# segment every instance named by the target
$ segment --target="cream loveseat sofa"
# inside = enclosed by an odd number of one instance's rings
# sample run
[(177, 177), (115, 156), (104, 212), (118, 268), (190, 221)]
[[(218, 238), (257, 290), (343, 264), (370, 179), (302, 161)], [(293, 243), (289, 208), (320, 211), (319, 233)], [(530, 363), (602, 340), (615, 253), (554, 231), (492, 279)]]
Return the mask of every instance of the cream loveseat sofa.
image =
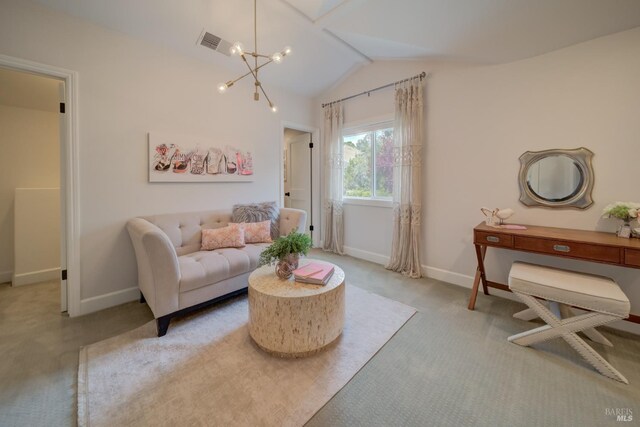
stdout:
[[(181, 315), (246, 291), (249, 274), (257, 267), (259, 256), (268, 243), (248, 244), (242, 248), (227, 248), (201, 252), (201, 230), (227, 226), (233, 216), (231, 210), (216, 210), (202, 212), (158, 215), (136, 218), (128, 221), (127, 228), (134, 246), (138, 268), (138, 279), (142, 303), (146, 300), (156, 319), (159, 338), (166, 334), (171, 318)], [(285, 235), (294, 229), (301, 232), (305, 231), (306, 212), (297, 209), (281, 208), (279, 218), (279, 235)]]

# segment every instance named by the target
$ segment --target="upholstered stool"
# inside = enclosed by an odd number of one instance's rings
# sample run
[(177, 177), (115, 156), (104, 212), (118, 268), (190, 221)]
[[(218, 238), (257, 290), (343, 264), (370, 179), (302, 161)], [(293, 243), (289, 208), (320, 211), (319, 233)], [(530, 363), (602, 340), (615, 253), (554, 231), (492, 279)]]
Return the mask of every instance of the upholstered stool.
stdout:
[[(548, 324), (510, 337), (509, 341), (524, 346), (529, 346), (535, 343), (559, 337), (568, 342), (577, 352), (603, 375), (628, 384), (627, 379), (575, 333), (582, 331), (591, 339), (606, 345), (612, 344), (593, 328), (610, 322), (628, 317), (630, 310), (630, 302), (614, 280), (608, 278), (519, 262), (514, 262), (509, 275), (509, 288), (530, 308), (513, 316), (527, 321), (538, 316)], [(588, 310), (585, 314), (573, 316), (570, 306)], [(547, 300), (555, 314), (545, 305), (536, 298), (542, 298)]]

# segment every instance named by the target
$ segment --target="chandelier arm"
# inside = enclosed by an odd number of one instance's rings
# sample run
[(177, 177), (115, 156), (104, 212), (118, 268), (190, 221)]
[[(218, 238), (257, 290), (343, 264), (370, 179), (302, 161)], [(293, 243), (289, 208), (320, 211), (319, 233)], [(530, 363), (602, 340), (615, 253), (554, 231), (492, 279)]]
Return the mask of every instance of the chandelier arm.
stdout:
[(249, 71), (249, 73), (253, 75), (255, 82), (259, 83), (257, 76), (257, 72), (256, 74), (257, 69), (258, 68), (254, 69), (249, 65), (247, 60), (244, 55), (241, 56)]
[(261, 84), (259, 87), (266, 99), (269, 105), (269, 106), (273, 108), (273, 105), (265, 91), (262, 86)]
[(241, 57), (252, 75), (254, 77), (256, 89), (255, 90), (255, 99), (257, 102), (258, 98), (258, 93), (257, 86), (261, 85), (259, 82), (257, 75), (258, 67), (255, 68), (255, 69), (250, 66), (245, 56), (246, 55), (241, 55)]
[[(242, 55), (241, 57), (243, 58), (244, 62), (249, 69), (255, 80), (255, 81), (259, 83), (258, 79), (257, 78), (256, 70), (252, 69), (245, 57)], [(256, 85), (258, 86), (268, 102), (269, 106), (272, 107), (273, 105), (261, 84)], [(263, 66), (267, 64), (267, 63), (263, 64), (261, 65)]]
[[(252, 72), (250, 71), (248, 72), (232, 81), (231, 80), (231, 84), (234, 84), (245, 77), (246, 77), (252, 74)], [(270, 60), (258, 66), (258, 70), (259, 69), (274, 61), (271, 58)]]
[(250, 76), (248, 75), (252, 74), (251, 72), (247, 72), (247, 73), (239, 77), (232, 81), (231, 80), (231, 84), (234, 84), (245, 77)]
[[(269, 58), (269, 61), (266, 62), (257, 67), (256, 70), (258, 70), (272, 62), (273, 62), (273, 60)], [(266, 58), (268, 58), (267, 56)]]
[(234, 81), (234, 83), (239, 80), (249, 75), (249, 74), (253, 74), (255, 79), (257, 80), (257, 76), (254, 72), (273, 62), (273, 59), (269, 58), (269, 60), (255, 68), (256, 69), (252, 68), (251, 67), (248, 63), (248, 62), (244, 56), (245, 55), (241, 55), (245, 63), (250, 71), (245, 74)]

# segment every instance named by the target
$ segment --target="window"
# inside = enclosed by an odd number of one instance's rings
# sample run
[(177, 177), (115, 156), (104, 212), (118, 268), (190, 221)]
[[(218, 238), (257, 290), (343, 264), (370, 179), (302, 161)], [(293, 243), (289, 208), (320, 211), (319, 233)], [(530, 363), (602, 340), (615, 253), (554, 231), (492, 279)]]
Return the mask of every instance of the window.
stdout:
[(375, 125), (345, 130), (343, 134), (343, 196), (349, 198), (360, 198), (390, 200), (392, 196), (393, 186), (393, 128), (389, 122)]

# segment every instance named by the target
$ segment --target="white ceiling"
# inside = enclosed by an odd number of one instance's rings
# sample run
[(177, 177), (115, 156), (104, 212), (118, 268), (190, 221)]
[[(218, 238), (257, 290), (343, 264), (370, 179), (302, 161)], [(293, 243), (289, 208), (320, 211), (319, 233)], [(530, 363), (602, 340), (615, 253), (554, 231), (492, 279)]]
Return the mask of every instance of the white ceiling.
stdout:
[(33, 74), (0, 68), (0, 105), (23, 108), (33, 109), (58, 113), (60, 100), (59, 86), (63, 83), (58, 80)]
[[(508, 62), (537, 55), (591, 39), (640, 26), (640, 0), (263, 0), (258, 0), (258, 40), (260, 53), (270, 54), (287, 45), (293, 46), (294, 55), (286, 58), (282, 65), (265, 67), (262, 80), (265, 84), (276, 85), (304, 95), (315, 95), (328, 88), (361, 64), (374, 60), (443, 58), (488, 63)], [(240, 40), (249, 48), (253, 48), (253, 0), (109, 0), (33, 0), (43, 5), (176, 50), (229, 70), (230, 78), (245, 70), (239, 61), (195, 44), (203, 28), (231, 42)]]

